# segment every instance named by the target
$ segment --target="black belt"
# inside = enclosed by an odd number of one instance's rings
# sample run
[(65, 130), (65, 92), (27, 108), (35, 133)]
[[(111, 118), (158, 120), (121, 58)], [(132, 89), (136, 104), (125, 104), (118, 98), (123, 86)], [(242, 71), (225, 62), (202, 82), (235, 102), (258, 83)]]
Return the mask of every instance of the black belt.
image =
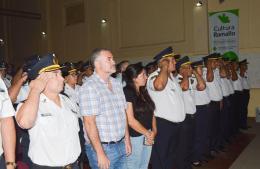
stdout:
[(32, 168), (39, 169), (44, 169), (42, 168), (47, 169), (59, 169), (57, 168), (61, 169), (59, 168), (64, 169), (73, 169), (73, 167), (77, 165), (77, 160), (76, 162), (63, 166), (57, 167), (43, 166), (33, 163), (32, 166)]
[(195, 114), (186, 114), (186, 117), (189, 118), (195, 118)]
[(120, 140), (116, 141), (106, 142), (101, 142), (101, 144), (116, 144), (121, 142), (125, 137), (126, 136), (122, 137)]
[(221, 102), (222, 101), (211, 101), (212, 104), (217, 104)]

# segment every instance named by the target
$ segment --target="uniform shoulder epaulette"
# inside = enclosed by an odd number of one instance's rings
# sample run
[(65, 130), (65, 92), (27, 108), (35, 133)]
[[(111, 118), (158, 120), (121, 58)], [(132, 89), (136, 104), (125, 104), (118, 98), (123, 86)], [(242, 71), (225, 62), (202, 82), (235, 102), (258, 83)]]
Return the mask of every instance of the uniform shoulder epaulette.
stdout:
[(63, 90), (60, 94), (68, 98), (70, 98)]
[(153, 77), (152, 75), (150, 79), (152, 80), (156, 78), (157, 77), (159, 76), (157, 75), (153, 75)]

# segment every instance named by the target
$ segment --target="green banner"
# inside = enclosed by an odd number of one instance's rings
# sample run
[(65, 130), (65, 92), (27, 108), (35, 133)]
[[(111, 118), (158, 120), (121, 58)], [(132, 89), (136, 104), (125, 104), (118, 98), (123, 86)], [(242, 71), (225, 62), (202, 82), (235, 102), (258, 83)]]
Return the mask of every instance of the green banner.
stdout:
[(209, 15), (209, 45), (211, 54), (212, 53), (217, 52), (233, 60), (237, 60), (238, 59), (239, 51), (239, 29), (238, 25), (239, 17), (239, 11), (238, 9), (235, 9), (231, 10), (215, 12), (210, 12)]

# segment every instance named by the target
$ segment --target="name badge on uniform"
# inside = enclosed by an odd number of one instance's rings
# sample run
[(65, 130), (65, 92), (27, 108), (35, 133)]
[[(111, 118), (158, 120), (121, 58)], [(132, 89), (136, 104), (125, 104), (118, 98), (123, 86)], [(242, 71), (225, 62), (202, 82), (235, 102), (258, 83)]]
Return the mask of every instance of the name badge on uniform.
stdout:
[(52, 114), (50, 113), (44, 113), (46, 114), (41, 114), (40, 113), (41, 117), (45, 117), (52, 116)]

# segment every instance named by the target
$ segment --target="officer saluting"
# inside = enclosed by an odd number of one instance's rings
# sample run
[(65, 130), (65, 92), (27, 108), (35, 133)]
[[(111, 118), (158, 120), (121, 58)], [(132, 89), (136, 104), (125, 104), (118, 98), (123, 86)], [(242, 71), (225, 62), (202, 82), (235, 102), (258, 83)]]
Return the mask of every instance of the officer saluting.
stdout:
[(172, 169), (174, 164), (176, 165), (177, 148), (179, 144), (180, 133), (181, 125), (185, 118), (185, 113), (183, 97), (182, 89), (178, 83), (177, 79), (173, 76), (172, 72), (175, 71), (175, 67), (176, 61), (175, 62), (173, 51), (171, 47), (168, 47), (155, 56), (154, 58), (159, 64), (159, 69), (151, 74), (148, 79), (147, 84), (147, 88), (148, 92), (155, 104), (155, 115), (157, 123), (157, 127), (158, 133), (155, 139), (155, 143), (153, 147), (152, 154), (152, 168), (159, 169)]
[(196, 78), (192, 77), (191, 79), (194, 80), (192, 87), (194, 91), (194, 99), (196, 107), (195, 129), (195, 134), (194, 138), (193, 151), (192, 162), (193, 166), (201, 166), (201, 163), (204, 159), (203, 155), (205, 154), (207, 149), (207, 145), (209, 141), (208, 139), (209, 117), (209, 112), (208, 114), (209, 108), (210, 99), (206, 86), (205, 81), (203, 78), (203, 60), (199, 60), (199, 61), (194, 62), (190, 65), (193, 67), (193, 73), (198, 77)]
[(30, 82), (30, 91), (27, 99), (25, 102), (18, 105), (18, 109), (16, 113), (16, 119), (21, 128), (28, 129), (30, 139), (29, 152), (28, 154), (33, 163), (32, 165), (32, 169), (47, 169), (55, 167), (59, 169), (66, 168), (70, 168), (77, 169), (78, 167), (76, 161), (81, 151), (78, 133), (79, 132), (78, 117), (74, 105), (67, 97), (59, 94), (63, 89), (64, 80), (61, 74), (60, 67), (57, 63), (53, 54), (49, 54), (42, 57), (38, 57), (28, 61), (27, 63), (28, 67), (28, 78)]
[(241, 122), (241, 127), (242, 129), (246, 129), (250, 128), (247, 123), (248, 110), (248, 106), (250, 97), (250, 86), (247, 71), (248, 68), (247, 63), (248, 65), (247, 59), (245, 59), (239, 62), (239, 67), (240, 73), (239, 73), (241, 78), (243, 89), (243, 94), (242, 107)]

